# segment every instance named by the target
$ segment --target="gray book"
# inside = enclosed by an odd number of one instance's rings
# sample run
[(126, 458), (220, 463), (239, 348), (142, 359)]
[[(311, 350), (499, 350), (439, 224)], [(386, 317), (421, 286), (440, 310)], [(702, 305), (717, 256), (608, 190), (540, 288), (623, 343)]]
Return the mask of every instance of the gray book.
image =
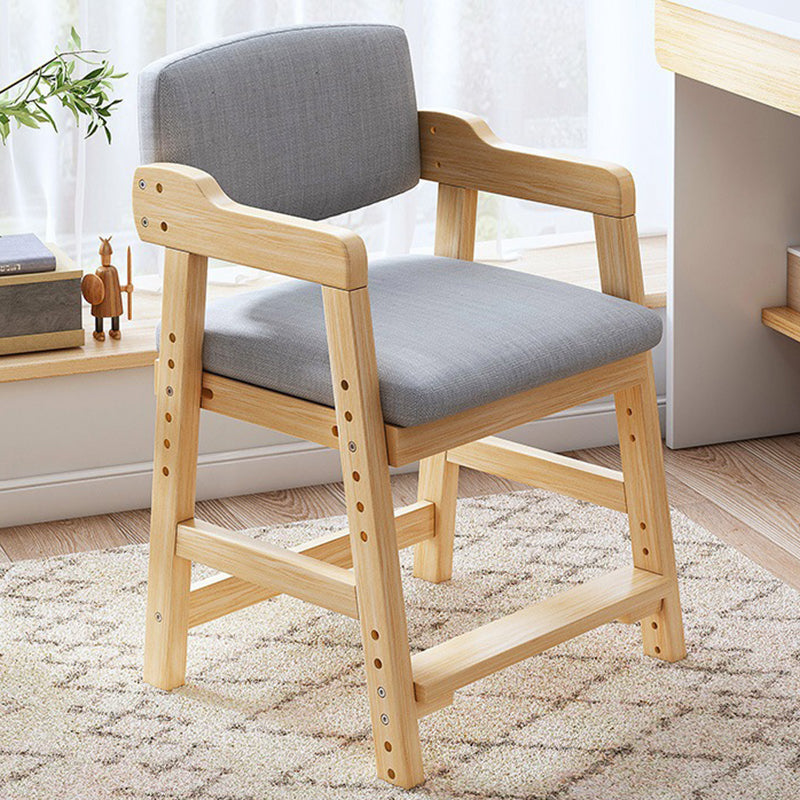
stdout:
[(0, 236), (0, 276), (16, 274), (26, 274), (53, 271), (56, 267), (56, 259), (54, 255), (41, 241), (35, 234), (16, 234)]

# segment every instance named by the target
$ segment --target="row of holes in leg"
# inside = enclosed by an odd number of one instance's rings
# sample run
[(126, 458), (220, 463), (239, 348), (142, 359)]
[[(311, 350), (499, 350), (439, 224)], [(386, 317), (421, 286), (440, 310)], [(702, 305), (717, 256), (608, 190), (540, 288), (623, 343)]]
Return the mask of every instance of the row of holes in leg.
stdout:
[[(645, 521), (640, 521), (640, 528), (643, 532), (647, 529), (647, 525)], [(651, 621), (651, 630), (658, 630), (658, 623), (655, 621)], [(645, 547), (641, 549), (644, 556), (649, 556), (649, 549)], [(657, 655), (661, 653), (661, 649), (659, 645), (654, 646), (654, 651)], [(627, 416), (632, 416), (633, 412), (632, 408), (628, 407), (626, 411)], [(636, 442), (636, 437), (634, 434), (630, 434), (630, 442)]]
[[(170, 424), (173, 420), (173, 416), (168, 410), (164, 416), (165, 421)], [(177, 338), (174, 332), (170, 332), (168, 335), (168, 340), (174, 344)], [(169, 438), (165, 438), (163, 442), (164, 449), (168, 449), (172, 446)], [(169, 358), (167, 361), (167, 365), (170, 370), (174, 369), (175, 363), (173, 359)], [(166, 466), (162, 466), (162, 473), (165, 477), (169, 476), (170, 472), (169, 468)], [(168, 386), (166, 393), (168, 397), (172, 397), (174, 393), (171, 386)]]
[[(376, 656), (373, 660), (373, 665), (376, 670), (381, 670), (383, 666), (382, 660)], [(356, 470), (351, 471), (351, 477), (354, 483), (359, 483), (361, 478), (360, 473)], [(370, 635), (373, 641), (380, 641), (380, 635), (377, 629), (372, 629)], [(361, 530), (359, 536), (362, 542), (367, 542), (370, 538), (365, 530)], [(386, 752), (392, 752), (392, 743), (388, 740), (384, 740), (383, 747)], [(395, 779), (397, 773), (391, 768), (387, 768), (387, 775), (390, 780)], [(357, 500), (356, 507), (359, 513), (363, 513), (365, 509), (363, 502)], [(381, 716), (381, 721), (384, 725), (388, 725), (390, 720), (387, 714), (383, 713)], [(347, 422), (351, 422), (353, 418), (351, 411), (345, 411), (344, 417)], [(340, 384), (342, 389), (346, 392), (349, 388), (348, 380), (342, 380)], [(386, 695), (384, 688), (379, 686), (378, 692), (381, 699), (385, 699)], [(338, 427), (334, 425), (333, 432), (334, 436), (338, 436)], [(350, 450), (355, 453), (353, 446), (354, 442), (350, 442)]]
[[(646, 521), (640, 521), (640, 530), (645, 531), (647, 527)], [(632, 408), (628, 407), (626, 409), (626, 415), (630, 417), (634, 414)], [(642, 550), (642, 553), (646, 558), (649, 554), (649, 549), (645, 546)], [(630, 434), (630, 440), (633, 444), (636, 442), (636, 438), (635, 434)]]

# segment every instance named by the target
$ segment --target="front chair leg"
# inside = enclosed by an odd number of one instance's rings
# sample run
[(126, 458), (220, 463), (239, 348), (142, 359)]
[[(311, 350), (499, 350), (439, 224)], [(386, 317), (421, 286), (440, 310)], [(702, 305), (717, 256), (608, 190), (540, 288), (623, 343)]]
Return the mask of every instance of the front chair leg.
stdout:
[(420, 460), (418, 491), (418, 500), (434, 502), (434, 536), (416, 545), (414, 549), (414, 576), (435, 583), (446, 581), (452, 577), (452, 569), (459, 467), (447, 460), (445, 452)]
[(339, 439), (362, 637), (378, 776), (391, 783), (408, 789), (424, 780), (404, 601), (395, 528), (383, 419), (381, 409), (367, 288), (351, 291), (323, 288), (323, 295), (330, 352)]
[(667, 497), (661, 437), (651, 356), (648, 352), (643, 356), (644, 378), (642, 382), (614, 394), (634, 563), (636, 567), (671, 577), (672, 586), (659, 611), (641, 622), (645, 654), (671, 662), (683, 659), (686, 654), (684, 635), (676, 572), (670, 515)]
[(153, 483), (145, 647), (144, 681), (168, 691), (185, 683), (191, 562), (175, 555), (177, 524), (194, 516), (194, 512), (202, 374), (202, 343), (204, 322), (207, 262), (205, 258), (167, 249), (164, 281)]

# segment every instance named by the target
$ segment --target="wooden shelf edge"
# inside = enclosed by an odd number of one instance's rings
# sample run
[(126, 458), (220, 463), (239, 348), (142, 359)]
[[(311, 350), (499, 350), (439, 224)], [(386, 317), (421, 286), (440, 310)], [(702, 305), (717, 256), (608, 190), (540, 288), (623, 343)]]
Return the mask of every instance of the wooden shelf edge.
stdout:
[(116, 341), (107, 336), (104, 342), (95, 342), (90, 333), (86, 334), (87, 340), (85, 346), (65, 349), (0, 356), (0, 383), (105, 371), (152, 366), (157, 356), (155, 345), (155, 324), (139, 328), (123, 328), (122, 340)]
[(762, 311), (762, 323), (766, 326), (797, 341), (800, 341), (800, 312), (796, 311), (788, 306), (763, 308)]

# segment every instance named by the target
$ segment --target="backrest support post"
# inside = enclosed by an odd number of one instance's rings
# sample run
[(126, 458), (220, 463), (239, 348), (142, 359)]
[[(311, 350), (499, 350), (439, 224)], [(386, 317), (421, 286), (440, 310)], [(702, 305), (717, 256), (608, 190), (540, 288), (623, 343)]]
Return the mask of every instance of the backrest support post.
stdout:
[(438, 193), (434, 255), (472, 261), (474, 257), (474, 252), (477, 202), (477, 190), (445, 184), (439, 184)]
[(641, 263), (639, 242), (635, 215), (618, 218), (595, 214), (594, 222), (602, 292), (611, 295), (644, 305), (645, 301), (644, 284)]

